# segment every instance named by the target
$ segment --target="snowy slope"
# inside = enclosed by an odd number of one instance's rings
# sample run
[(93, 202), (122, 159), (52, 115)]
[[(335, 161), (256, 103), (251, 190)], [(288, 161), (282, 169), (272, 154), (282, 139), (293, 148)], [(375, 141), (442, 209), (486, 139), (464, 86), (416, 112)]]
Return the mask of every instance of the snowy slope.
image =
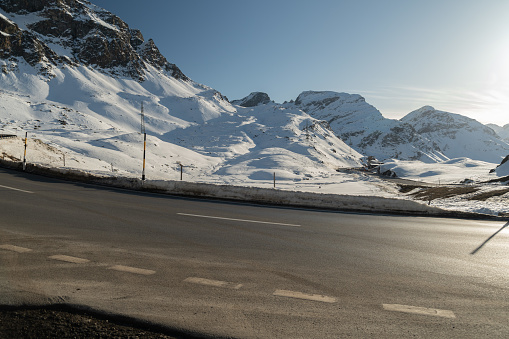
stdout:
[(338, 168), (349, 167), (357, 167), (361, 165), (359, 160), (362, 156), (336, 137), (325, 122), (317, 120), (298, 110), (290, 110), (274, 104), (250, 108), (238, 108), (237, 114), (225, 115), (204, 124), (170, 132), (163, 138), (172, 142), (191, 149), (202, 154), (225, 158), (225, 162), (215, 174), (224, 175), (244, 175), (251, 179), (271, 179), (274, 172), (278, 172), (280, 178), (295, 179), (306, 175), (313, 176), (333, 171)]
[(497, 175), (502, 177), (507, 176), (509, 176), (509, 162), (507, 162), (497, 167), (496, 171)]
[(443, 153), (449, 158), (454, 158), (467, 157), (473, 159), (494, 163), (500, 163), (503, 157), (509, 153), (509, 143), (502, 140), (498, 136), (492, 129), (480, 123), (473, 119), (457, 114), (450, 113), (437, 110), (430, 106), (426, 106), (410, 113), (401, 119), (402, 122), (412, 125), (419, 134), (435, 142)]

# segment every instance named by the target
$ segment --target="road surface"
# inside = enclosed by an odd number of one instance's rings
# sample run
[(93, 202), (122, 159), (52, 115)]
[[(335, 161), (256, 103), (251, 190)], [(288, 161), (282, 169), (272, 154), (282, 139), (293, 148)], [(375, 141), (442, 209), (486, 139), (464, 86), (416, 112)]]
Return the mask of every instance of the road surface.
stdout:
[(179, 198), (72, 183), (0, 169), (0, 304), (31, 304), (64, 303), (80, 305), (150, 321), (167, 327), (217, 336), (247, 338), (431, 337), (484, 338), (507, 337), (509, 333), (509, 227), (502, 222), (340, 213)]

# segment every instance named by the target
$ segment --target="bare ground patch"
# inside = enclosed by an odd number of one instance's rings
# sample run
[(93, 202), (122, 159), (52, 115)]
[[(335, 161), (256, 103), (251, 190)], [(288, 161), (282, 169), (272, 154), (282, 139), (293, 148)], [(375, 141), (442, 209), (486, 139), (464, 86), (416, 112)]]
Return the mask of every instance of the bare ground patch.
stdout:
[[(442, 199), (449, 198), (455, 196), (469, 194), (479, 191), (480, 187), (464, 186), (449, 186), (431, 187), (427, 187), (407, 185), (400, 185), (400, 193), (407, 193), (416, 199), (426, 201), (430, 201), (436, 199)], [(412, 191), (419, 189), (418, 191), (412, 192)]]
[(91, 311), (81, 311), (62, 305), (52, 305), (45, 307), (10, 307), (0, 306), (0, 338), (7, 338), (106, 338), (146, 338), (150, 339), (161, 338), (207, 338), (207, 337), (160, 327), (124, 317), (113, 316)]
[[(419, 200), (427, 201), (431, 201), (435, 199), (444, 199), (456, 196), (471, 194), (479, 191), (482, 187), (474, 186), (451, 186), (429, 187), (425, 187), (417, 185), (404, 185), (400, 184), (399, 189), (400, 193), (407, 194)], [(480, 193), (466, 198), (467, 200), (476, 201), (485, 201), (490, 198), (500, 196), (509, 193), (509, 188), (504, 188)]]
[(467, 199), (470, 200), (484, 201), (492, 197), (501, 196), (507, 193), (509, 193), (509, 188), (504, 188), (506, 189), (495, 190), (478, 194)]

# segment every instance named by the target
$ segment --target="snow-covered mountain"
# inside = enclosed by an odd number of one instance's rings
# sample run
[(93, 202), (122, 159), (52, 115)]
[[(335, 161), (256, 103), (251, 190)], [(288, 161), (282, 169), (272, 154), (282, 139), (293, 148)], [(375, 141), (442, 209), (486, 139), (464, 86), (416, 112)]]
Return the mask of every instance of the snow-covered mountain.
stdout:
[(508, 142), (509, 142), (509, 124), (507, 124), (502, 127), (495, 124), (487, 124), (486, 126), (492, 129), (496, 132), (498, 136)]
[(336, 135), (350, 145), (359, 152), (367, 156), (374, 156), (380, 160), (394, 158), (398, 159), (419, 160), (426, 162), (434, 162), (447, 159), (434, 143), (420, 136), (411, 125), (395, 120), (385, 118), (375, 107), (367, 103), (361, 95), (331, 92), (327, 91), (323, 92), (308, 91), (300, 94), (294, 102), (286, 103), (283, 107), (299, 109), (318, 119), (327, 121)]
[(362, 96), (344, 93), (307, 91), (300, 94), (295, 101), (282, 105), (290, 109), (299, 109), (318, 119), (327, 121), (336, 135), (359, 152), (367, 156), (374, 156), (380, 160), (394, 159), (409, 160), (418, 160), (429, 163), (443, 161), (456, 158), (469, 158), (486, 162), (497, 163), (509, 152), (509, 142), (498, 135), (490, 128), (474, 120), (461, 115), (436, 110), (432, 107), (426, 106), (410, 113), (400, 120), (387, 119), (374, 107), (366, 102)]
[(473, 119), (460, 115), (437, 110), (430, 106), (425, 106), (402, 117), (401, 121), (413, 126), (420, 135), (435, 142), (444, 155), (451, 159), (463, 157), (495, 163), (499, 163), (504, 156), (509, 153), (509, 143), (503, 140), (490, 128)]
[(36, 0), (30, 1), (0, 0), (0, 133), (29, 134), (30, 138), (42, 139), (67, 156), (67, 166), (102, 168), (115, 168), (132, 173), (139, 173), (141, 166), (141, 103), (144, 110), (144, 128), (148, 135), (148, 177), (167, 178), (175, 173), (175, 163), (181, 163), (194, 172), (194, 176), (208, 178), (241, 172), (253, 179), (264, 178), (275, 171), (279, 177), (291, 178), (334, 173), (336, 168), (358, 166), (361, 155), (350, 148), (334, 135), (327, 124), (296, 109), (284, 109), (256, 95), (241, 103), (249, 108), (233, 105), (219, 92), (191, 80), (175, 65), (163, 57), (152, 40), (145, 40), (142, 34), (114, 15), (84, 0)]

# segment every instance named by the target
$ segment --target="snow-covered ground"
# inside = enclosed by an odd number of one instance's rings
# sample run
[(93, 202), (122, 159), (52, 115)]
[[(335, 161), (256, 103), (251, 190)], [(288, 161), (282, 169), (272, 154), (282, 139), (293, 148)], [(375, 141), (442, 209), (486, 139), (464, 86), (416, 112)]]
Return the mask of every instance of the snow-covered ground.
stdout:
[(381, 167), (381, 171), (391, 170), (396, 173), (398, 177), (422, 182), (434, 184), (440, 186), (455, 188), (460, 184), (478, 189), (475, 193), (464, 194), (442, 199), (435, 199), (431, 201), (431, 205), (444, 209), (451, 210), (469, 212), (473, 212), (493, 215), (509, 213), (509, 192), (499, 196), (494, 196), (484, 200), (469, 200), (475, 196), (496, 192), (509, 188), (501, 183), (488, 183), (488, 181), (509, 175), (509, 162), (501, 166), (495, 172), (491, 171), (496, 168), (497, 164), (474, 160), (467, 158), (458, 158), (442, 162), (431, 164), (424, 163), (417, 161), (405, 161), (395, 160), (386, 163)]
[(496, 174), (489, 172), (497, 166), (496, 164), (465, 158), (458, 158), (435, 163), (425, 163), (418, 161), (409, 161), (393, 160), (385, 163), (381, 168), (381, 173), (390, 170), (396, 173), (398, 177), (413, 180), (436, 184), (458, 184), (467, 181), (479, 182), (488, 181), (497, 178)]

